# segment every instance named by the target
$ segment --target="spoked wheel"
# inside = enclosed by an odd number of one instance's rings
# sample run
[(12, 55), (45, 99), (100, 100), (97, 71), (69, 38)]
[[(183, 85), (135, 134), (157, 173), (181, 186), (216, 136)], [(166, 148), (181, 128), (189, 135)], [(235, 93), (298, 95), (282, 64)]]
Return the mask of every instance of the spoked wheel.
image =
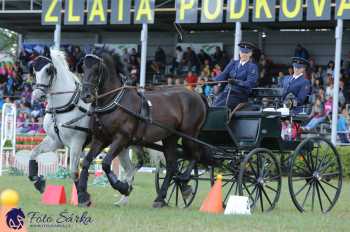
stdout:
[(241, 165), (238, 181), (238, 187), (240, 195), (249, 197), (250, 205), (252, 210), (270, 211), (275, 208), (279, 199), (281, 190), (281, 182), (282, 182), (280, 166), (274, 155), (270, 150), (262, 148), (258, 148), (251, 151), (244, 159)]
[(228, 200), (230, 195), (236, 195), (238, 194), (237, 181), (239, 166), (237, 161), (231, 160), (226, 160), (220, 165), (222, 165), (219, 172), (222, 176), (222, 189), (223, 201), (223, 205), (226, 206)]
[(292, 200), (296, 207), (301, 212), (319, 210), (324, 213), (329, 212), (335, 205), (339, 197), (342, 186), (342, 167), (339, 155), (335, 147), (328, 140), (318, 137), (313, 138), (308, 138), (299, 145), (293, 154), (288, 179), (290, 193)]
[[(182, 176), (191, 162), (182, 159), (178, 159), (178, 165), (177, 172), (174, 176), (170, 183), (167, 194), (165, 200), (168, 206), (182, 208), (186, 208), (190, 206), (194, 199), (197, 192), (198, 186), (198, 169), (196, 165), (191, 173), (190, 178), (188, 181), (183, 180)], [(163, 164), (160, 164), (160, 167), (156, 169), (155, 180), (155, 184), (157, 193), (159, 193), (161, 187), (166, 174), (166, 170)]]

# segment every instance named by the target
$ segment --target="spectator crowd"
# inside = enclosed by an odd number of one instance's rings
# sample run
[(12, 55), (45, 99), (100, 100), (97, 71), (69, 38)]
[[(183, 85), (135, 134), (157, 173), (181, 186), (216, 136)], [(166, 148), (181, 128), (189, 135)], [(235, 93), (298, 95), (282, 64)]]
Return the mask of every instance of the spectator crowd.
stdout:
[[(214, 77), (221, 73), (231, 58), (227, 52), (220, 47), (216, 47), (214, 52), (210, 54), (202, 49), (197, 53), (190, 47), (177, 46), (172, 56), (167, 55), (162, 47), (157, 47), (152, 61), (147, 61), (147, 81), (153, 84), (184, 85), (189, 89), (205, 96), (210, 104), (223, 86), (211, 83)], [(19, 133), (39, 133), (44, 132), (41, 125), (45, 109), (45, 104), (31, 101), (31, 97), (33, 81), (33, 75), (31, 71), (33, 60), (40, 55), (49, 55), (49, 47), (45, 47), (39, 51), (34, 49), (30, 52), (23, 49), (15, 63), (0, 62), (0, 106), (5, 102), (15, 102), (18, 109), (17, 129)], [(310, 64), (305, 75), (312, 82), (312, 92), (308, 100), (312, 109), (309, 114), (310, 122), (304, 126), (304, 130), (313, 130), (321, 123), (330, 118), (334, 87), (334, 62), (330, 61), (325, 65), (316, 63), (316, 59), (301, 44), (297, 44), (293, 56), (302, 57), (308, 60)], [(342, 133), (349, 131), (349, 117), (347, 105), (350, 101), (350, 51), (341, 64), (339, 95), (339, 105), (340, 113), (338, 127), (339, 137), (342, 142), (349, 143), (349, 137), (347, 133)], [(257, 61), (260, 73), (258, 83), (258, 87), (279, 88), (283, 77), (294, 74), (292, 66), (276, 64), (264, 53)], [(136, 48), (122, 50), (121, 58), (127, 66), (132, 78), (137, 79), (140, 72), (140, 55)], [(79, 46), (67, 46), (65, 50), (68, 64), (72, 72), (82, 73), (82, 63), (85, 53)]]

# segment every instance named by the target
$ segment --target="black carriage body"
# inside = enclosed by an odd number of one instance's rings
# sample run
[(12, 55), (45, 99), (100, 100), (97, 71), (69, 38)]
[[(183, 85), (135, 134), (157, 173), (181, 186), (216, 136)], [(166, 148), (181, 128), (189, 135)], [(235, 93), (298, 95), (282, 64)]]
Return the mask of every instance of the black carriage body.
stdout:
[(281, 112), (243, 111), (236, 112), (231, 121), (228, 124), (229, 114), (229, 110), (226, 108), (209, 108), (207, 118), (205, 124), (200, 133), (199, 139), (216, 146), (222, 146), (233, 147), (239, 150), (251, 150), (255, 148), (266, 148), (271, 150), (288, 151), (295, 149), (300, 141), (284, 141), (281, 137)]
[[(174, 186), (168, 195), (167, 202), (171, 202), (172, 196), (175, 195), (175, 205), (179, 206), (179, 196), (183, 197), (184, 207), (188, 207), (193, 200), (197, 191), (199, 180), (209, 180), (214, 185), (215, 174), (220, 173), (223, 177), (222, 182), (223, 200), (224, 206), (227, 202), (228, 198), (231, 194), (248, 196), (250, 201), (250, 208), (255, 209), (260, 208), (262, 212), (273, 210), (276, 206), (280, 196), (282, 184), (282, 175), (288, 175), (288, 182), (289, 190), (293, 203), (300, 212), (319, 210), (324, 213), (329, 212), (335, 205), (339, 197), (342, 186), (342, 167), (340, 157), (335, 147), (326, 138), (317, 134), (308, 136), (304, 133), (304, 139), (299, 138), (292, 141), (284, 141), (281, 136), (283, 121), (287, 120), (295, 122), (300, 126), (307, 121), (307, 114), (301, 114), (294, 116), (282, 117), (281, 112), (260, 110), (252, 111), (243, 110), (236, 112), (230, 120), (230, 110), (224, 107), (208, 109), (206, 121), (200, 132), (198, 140), (193, 137), (193, 141), (199, 143), (207, 148), (203, 152), (210, 151), (211, 158), (215, 161), (209, 164), (210, 176), (206, 176), (205, 172), (200, 175), (196, 165), (189, 180), (181, 181), (182, 176), (188, 165), (184, 165), (184, 160), (179, 159), (177, 175), (172, 182)], [(281, 93), (274, 89), (255, 89), (255, 95), (262, 102), (267, 100), (271, 106), (271, 102), (277, 109), (276, 99)], [(161, 169), (157, 169), (156, 180), (157, 191), (159, 191), (159, 183), (163, 178)], [(186, 201), (184, 197), (189, 189), (193, 189), (190, 196)], [(259, 108), (269, 108), (263, 104), (257, 104)], [(320, 204), (316, 210), (316, 203)], [(251, 102), (256, 103), (256, 99)]]

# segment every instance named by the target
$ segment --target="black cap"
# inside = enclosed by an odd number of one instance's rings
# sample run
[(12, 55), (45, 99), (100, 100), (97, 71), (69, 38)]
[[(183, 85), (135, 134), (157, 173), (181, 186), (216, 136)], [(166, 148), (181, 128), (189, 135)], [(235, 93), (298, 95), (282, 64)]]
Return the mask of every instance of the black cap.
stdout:
[(309, 64), (308, 60), (305, 59), (301, 57), (292, 57), (292, 62), (293, 64), (297, 64), (301, 65), (308, 66)]
[(247, 53), (253, 51), (251, 50), (256, 49), (256, 47), (253, 43), (247, 42), (242, 42), (237, 45), (240, 47), (240, 51)]

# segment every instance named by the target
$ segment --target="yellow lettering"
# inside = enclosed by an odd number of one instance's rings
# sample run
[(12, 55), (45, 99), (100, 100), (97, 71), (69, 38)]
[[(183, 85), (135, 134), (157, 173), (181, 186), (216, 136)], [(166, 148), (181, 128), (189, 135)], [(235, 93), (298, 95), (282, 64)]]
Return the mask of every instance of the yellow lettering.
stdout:
[(255, 19), (256, 17), (257, 19), (261, 18), (261, 12), (263, 9), (267, 18), (272, 18), (272, 14), (267, 2), (267, 0), (256, 0)]
[(282, 8), (282, 11), (284, 15), (288, 18), (293, 18), (297, 16), (302, 8), (302, 1), (300, 0), (294, 0), (295, 4), (295, 6), (293, 10), (291, 11), (289, 11), (288, 6), (288, 0), (282, 0), (281, 4)]
[(315, 14), (317, 17), (321, 17), (324, 11), (325, 7), (326, 0), (313, 0), (313, 3)]
[(341, 0), (337, 13), (338, 18), (339, 17), (343, 16), (345, 10), (350, 10), (350, 1), (348, 0)]
[(53, 16), (52, 14), (57, 5), (58, 1), (59, 0), (52, 0), (50, 5), (46, 13), (45, 18), (45, 22), (52, 22), (50, 23), (58, 22), (59, 19), (58, 16)]
[(119, 0), (118, 9), (118, 14), (117, 18), (119, 18), (116, 20), (120, 21), (123, 21), (124, 11), (123, 13), (124, 7), (124, 2), (123, 0)]
[(139, 7), (136, 17), (136, 21), (140, 21), (142, 16), (146, 16), (148, 21), (152, 21), (152, 14), (150, 5), (150, 1), (148, 0), (140, 0)]
[(241, 7), (239, 11), (238, 12), (234, 11), (236, 10), (235, 7), (236, 9), (237, 0), (231, 0), (229, 8), (230, 9), (229, 18), (232, 19), (239, 19), (243, 17), (244, 16), (247, 3), (247, 0), (241, 0)]
[(103, 0), (93, 0), (93, 4), (92, 5), (90, 14), (88, 20), (89, 22), (93, 22), (95, 17), (99, 17), (100, 19), (100, 21), (104, 22), (106, 21), (105, 12), (104, 14)]
[(74, 0), (68, 0), (68, 22), (78, 22), (82, 19), (81, 18), (80, 16), (76, 16), (72, 13), (74, 13)]
[[(220, 11), (222, 11), (222, 1), (220, 0), (204, 0), (203, 5), (204, 14), (206, 18), (210, 20), (214, 20), (218, 18), (220, 15)], [(216, 7), (214, 12), (212, 14), (209, 10), (209, 1), (216, 1)]]
[(192, 9), (194, 5), (194, 0), (190, 0), (189, 2), (186, 2), (186, 0), (180, 0), (179, 17), (180, 20), (184, 20), (185, 18), (185, 11), (188, 10)]

